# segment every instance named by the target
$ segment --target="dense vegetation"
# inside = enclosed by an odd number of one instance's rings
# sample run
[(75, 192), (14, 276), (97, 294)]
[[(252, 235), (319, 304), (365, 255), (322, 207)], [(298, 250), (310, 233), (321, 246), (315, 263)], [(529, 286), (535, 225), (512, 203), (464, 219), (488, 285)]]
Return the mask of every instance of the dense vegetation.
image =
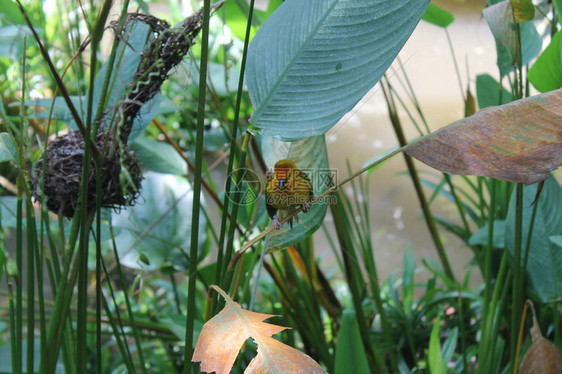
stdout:
[[(249, 339), (240, 332), (242, 348), (234, 347), (234, 372), (244, 372), (260, 348), (268, 345), (271, 363), (284, 356), (269, 336), (303, 352), (329, 373), (401, 372), (462, 373), (553, 372), (562, 369), (562, 308), (562, 188), (550, 173), (562, 163), (562, 128), (561, 1), (492, 1), (483, 12), (497, 43), (498, 71), (470, 78), (462, 90), (466, 117), (432, 135), (404, 66), (392, 79), (384, 74), (421, 18), (446, 31), (454, 16), (426, 0), (369, 1), (365, 0), (294, 1), (269, 0), (266, 9), (254, 9), (254, 2), (231, 0), (212, 5), (208, 0), (188, 10), (183, 2), (170, 0), (167, 23), (145, 2), (56, 2), (4, 0), (0, 11), (0, 270), (1, 281), (0, 372), (190, 373), (214, 358), (199, 353), (198, 338), (221, 329), (207, 321), (222, 321), (224, 339), (209, 339), (212, 353), (227, 349), (235, 325), (226, 312), (251, 317), (245, 310), (279, 316), (269, 322), (292, 329), (272, 328)], [(387, 279), (378, 278), (369, 191), (380, 164), (392, 157), (403, 157), (439, 260), (418, 259), (405, 247), (402, 268)], [(381, 155), (365, 155), (365, 168), (344, 174), (329, 167), (325, 135), (378, 81), (399, 146)], [(315, 197), (309, 212), (293, 211), (281, 220), (299, 219), (277, 231), (266, 211), (262, 181), (279, 159), (291, 159), (312, 181)], [(446, 229), (474, 253), (465, 273), (454, 274), (441, 235)], [(320, 229), (335, 232), (330, 243), (339, 274), (323, 269), (312, 234)], [(437, 195), (448, 199), (458, 215), (452, 220), (431, 213)], [(407, 140), (402, 121), (406, 116), (421, 136)], [(417, 158), (436, 169), (430, 175), (418, 173)], [(282, 373), (285, 366), (251, 363), (273, 373)], [(305, 370), (306, 356), (288, 356), (296, 367)], [(482, 273), (483, 283), (472, 289), (472, 272)], [(420, 270), (429, 275), (422, 284), (415, 277)], [(222, 296), (220, 289), (243, 308)]]

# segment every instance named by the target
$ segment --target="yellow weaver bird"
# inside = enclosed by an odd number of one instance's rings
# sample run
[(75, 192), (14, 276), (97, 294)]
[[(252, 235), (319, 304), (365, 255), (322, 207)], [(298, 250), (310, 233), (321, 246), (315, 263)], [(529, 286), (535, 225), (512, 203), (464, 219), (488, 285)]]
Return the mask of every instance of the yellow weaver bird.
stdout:
[[(280, 160), (275, 164), (273, 172), (268, 172), (266, 183), (266, 207), (268, 214), (273, 221), (273, 225), (277, 229), (283, 228), (280, 220), (302, 207), (303, 212), (307, 212), (310, 208), (310, 201), (314, 197), (312, 184), (307, 174), (297, 168), (294, 162), (290, 160)], [(292, 217), (289, 222), (292, 229)]]

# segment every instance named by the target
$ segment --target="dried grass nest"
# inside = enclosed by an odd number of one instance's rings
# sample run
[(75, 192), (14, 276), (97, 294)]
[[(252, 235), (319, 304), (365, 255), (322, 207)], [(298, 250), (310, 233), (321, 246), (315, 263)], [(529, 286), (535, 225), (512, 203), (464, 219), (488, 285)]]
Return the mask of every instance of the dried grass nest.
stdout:
[[(67, 134), (59, 137), (49, 143), (49, 147), (37, 164), (31, 181), (34, 197), (40, 202), (44, 197), (48, 209), (65, 217), (73, 217), (79, 200), (85, 144), (82, 135), (79, 131), (72, 131)], [(123, 144), (118, 144), (104, 131), (99, 131), (95, 141), (99, 150), (103, 149), (107, 141), (106, 152), (102, 157), (101, 172), (101, 206), (108, 208), (119, 208), (126, 205), (131, 205), (138, 196), (142, 179), (142, 171), (136, 155)], [(89, 171), (87, 209), (94, 209), (96, 202), (96, 176), (95, 163), (92, 158)], [(122, 168), (126, 169), (130, 178), (125, 178)]]

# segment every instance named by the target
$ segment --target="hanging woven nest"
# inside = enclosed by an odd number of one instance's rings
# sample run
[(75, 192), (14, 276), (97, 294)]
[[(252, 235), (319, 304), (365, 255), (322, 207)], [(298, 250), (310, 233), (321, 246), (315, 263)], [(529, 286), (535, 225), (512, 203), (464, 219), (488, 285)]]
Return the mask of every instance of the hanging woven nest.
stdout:
[[(48, 209), (65, 217), (73, 217), (78, 204), (82, 175), (84, 156), (84, 141), (80, 131), (73, 131), (65, 135), (58, 137), (50, 143), (48, 149), (37, 163), (36, 168), (32, 182), (33, 192), (36, 199), (41, 201), (44, 196)], [(100, 131), (97, 136), (96, 145), (100, 150), (104, 148), (104, 144), (107, 140), (106, 150), (116, 150), (108, 153), (102, 157), (100, 179), (101, 177), (101, 206), (108, 208), (117, 208), (127, 205), (131, 205), (139, 194), (142, 177), (141, 168), (135, 154), (122, 144), (116, 147), (112, 138), (106, 140), (107, 133)], [(88, 209), (95, 209), (96, 199), (96, 170), (95, 163), (92, 159), (89, 170), (88, 185)], [(44, 183), (43, 187), (44, 195), (41, 194), (41, 183)]]
[[(129, 136), (140, 109), (160, 91), (162, 83), (168, 78), (170, 71), (182, 61), (200, 30), (203, 13), (201, 9), (194, 15), (186, 19), (175, 27), (171, 28), (168, 23), (150, 15), (140, 14), (128, 14), (125, 21), (126, 25), (132, 22), (142, 22), (149, 25), (154, 33), (153, 39), (146, 45), (125, 98), (114, 109), (115, 121), (111, 127), (101, 121), (100, 129), (96, 136), (95, 146), (98, 151), (91, 161), (88, 178), (88, 196), (86, 206), (88, 210), (95, 209), (97, 176), (94, 157), (101, 165), (101, 182), (101, 206), (108, 208), (119, 208), (133, 203), (138, 196), (142, 177), (142, 171), (136, 156), (127, 146)], [(50, 142), (47, 150), (37, 164), (31, 181), (35, 198), (40, 201), (44, 198), (48, 209), (65, 217), (73, 217), (78, 204), (81, 186), (85, 144), (82, 133), (78, 131), (73, 131)], [(115, 20), (110, 26), (115, 32), (117, 38), (123, 38), (126, 29)], [(220, 8), (221, 4), (213, 8), (213, 12)]]

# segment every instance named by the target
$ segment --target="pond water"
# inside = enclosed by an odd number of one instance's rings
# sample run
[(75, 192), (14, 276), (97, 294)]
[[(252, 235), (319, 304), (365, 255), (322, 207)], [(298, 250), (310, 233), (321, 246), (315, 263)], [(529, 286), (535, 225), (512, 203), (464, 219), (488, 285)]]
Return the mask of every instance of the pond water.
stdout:
[[(396, 156), (370, 175), (369, 205), (371, 226), (379, 279), (386, 279), (392, 271), (399, 275), (405, 251), (408, 246), (415, 257), (419, 267), (422, 256), (438, 260), (436, 251), (421, 213), (420, 206), (411, 181), (404, 173), (407, 169), (402, 156)], [(445, 30), (421, 21), (399, 55), (429, 125), (432, 131), (464, 117), (464, 108), (460, 88)], [(389, 119), (382, 91), (378, 85), (366, 95), (364, 99), (327, 134), (328, 146), (331, 166), (340, 170), (340, 179), (348, 176), (346, 162), (350, 163), (352, 170), (359, 170), (365, 162), (398, 144)], [(486, 2), (464, 1), (435, 1), (441, 6), (455, 14), (455, 21), (448, 28), (459, 68), (463, 87), (462, 91), (466, 91), (467, 79), (473, 95), (475, 91), (475, 76), (486, 72), (497, 77), (495, 43), (481, 12)], [(456, 277), (462, 278), (466, 271), (466, 265), (472, 258), (472, 252), (455, 237), (438, 228)], [(439, 196), (432, 206), (433, 212), (456, 222), (460, 221), (454, 205)], [(334, 264), (324, 233), (318, 233), (315, 238), (319, 256), (325, 255), (324, 264), (329, 267)], [(410, 140), (419, 135), (406, 113), (402, 110), (401, 117), (405, 132)], [(403, 73), (395, 73), (401, 66), (395, 61), (388, 75), (391, 84), (399, 88)], [(434, 176), (440, 175), (417, 161), (419, 169)], [(480, 274), (474, 270), (472, 285), (481, 282)], [(433, 191), (426, 189), (426, 197), (430, 196)], [(330, 235), (335, 239), (335, 231), (330, 230)], [(327, 217), (328, 227), (332, 227), (329, 222), (332, 217)], [(345, 191), (352, 192), (348, 186)]]

